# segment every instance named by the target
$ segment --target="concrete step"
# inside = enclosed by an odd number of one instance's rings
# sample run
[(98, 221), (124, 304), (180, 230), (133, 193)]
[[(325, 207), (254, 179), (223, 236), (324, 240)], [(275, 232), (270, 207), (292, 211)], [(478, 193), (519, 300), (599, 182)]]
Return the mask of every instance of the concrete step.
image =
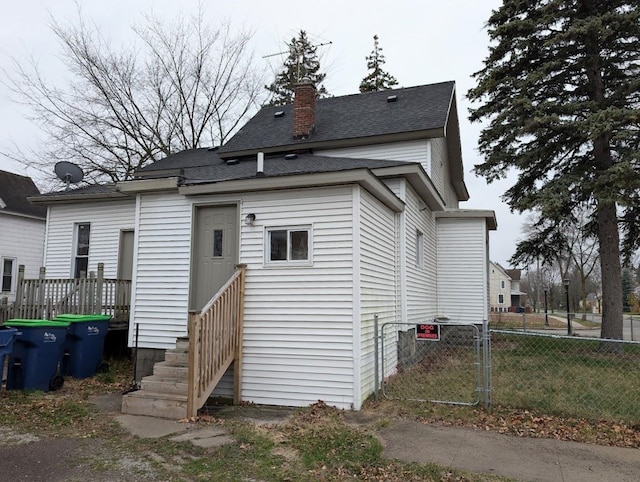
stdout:
[(176, 341), (176, 347), (173, 351), (177, 352), (188, 353), (189, 343), (189, 339), (185, 337), (183, 338), (178, 338)]
[(176, 366), (188, 366), (189, 360), (188, 353), (184, 352), (176, 352), (171, 350), (165, 351), (165, 363), (169, 365)]
[(162, 394), (181, 395), (186, 395), (188, 391), (188, 383), (186, 378), (167, 378), (155, 375), (150, 375), (152, 376), (144, 377), (141, 381), (141, 386), (143, 391), (145, 390), (151, 392)]
[(164, 378), (176, 379), (183, 380), (187, 380), (188, 374), (188, 366), (178, 366), (174, 364), (169, 364), (165, 362), (159, 362), (154, 365), (153, 375)]
[(187, 414), (187, 395), (173, 395), (161, 393), (157, 393), (141, 390), (129, 393), (123, 396), (121, 410), (123, 414), (140, 415), (173, 419), (177, 420), (186, 418)]

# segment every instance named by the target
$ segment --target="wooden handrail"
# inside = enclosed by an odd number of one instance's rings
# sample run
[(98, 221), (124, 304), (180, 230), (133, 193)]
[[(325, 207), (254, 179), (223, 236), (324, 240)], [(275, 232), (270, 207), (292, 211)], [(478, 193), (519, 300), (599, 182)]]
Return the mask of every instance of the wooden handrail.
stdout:
[(189, 359), (188, 382), (187, 416), (191, 418), (197, 416), (197, 410), (203, 405), (230, 365), (234, 362), (234, 403), (239, 403), (241, 398), (242, 330), (243, 324), (244, 288), (246, 265), (238, 265), (237, 270), (228, 281), (205, 306), (201, 312), (189, 313)]

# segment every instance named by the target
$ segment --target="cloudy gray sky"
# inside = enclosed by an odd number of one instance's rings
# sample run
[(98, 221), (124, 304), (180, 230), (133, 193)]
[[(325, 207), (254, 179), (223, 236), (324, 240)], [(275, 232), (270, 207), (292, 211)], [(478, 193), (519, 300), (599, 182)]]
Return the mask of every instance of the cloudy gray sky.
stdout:
[[(470, 173), (473, 165), (481, 161), (476, 148), (480, 126), (471, 124), (466, 120), (468, 104), (463, 94), (474, 84), (470, 74), (480, 69), (487, 53), (488, 39), (484, 25), (492, 10), (500, 5), (501, 0), (385, 0), (349, 1), (325, 0), (321, 2), (245, 0), (229, 2), (203, 0), (207, 19), (213, 23), (227, 17), (235, 25), (253, 30), (256, 60), (267, 73), (278, 66), (278, 57), (261, 58), (283, 50), (286, 41), (303, 28), (316, 43), (332, 42), (329, 46), (321, 47), (323, 67), (329, 70), (325, 84), (332, 95), (356, 94), (361, 79), (367, 74), (365, 57), (372, 50), (374, 33), (378, 35), (386, 57), (386, 69), (398, 79), (400, 86), (412, 86), (451, 80), (456, 81), (466, 182), (472, 198), (460, 207), (496, 210), (499, 231), (491, 233), (491, 258), (506, 266), (520, 232), (522, 216), (510, 214), (507, 206), (500, 201), (500, 195), (511, 185), (507, 180), (490, 184)], [(35, 57), (47, 75), (55, 79), (60, 76), (61, 64), (55, 39), (49, 28), (49, 16), (53, 15), (58, 21), (73, 21), (76, 16), (75, 0), (34, 0), (22, 1), (0, 0), (2, 16), (0, 35), (0, 67), (12, 71), (11, 58)], [(119, 0), (99, 1), (79, 0), (85, 15), (116, 45), (131, 39), (131, 25), (142, 22), (142, 14), (152, 9), (159, 17), (170, 18), (181, 12), (188, 14), (197, 10), (198, 0)], [(0, 82), (0, 152), (9, 151), (13, 143), (24, 147), (37, 146), (39, 133), (38, 127), (24, 118), (25, 110), (10, 100), (8, 90)], [(0, 169), (38, 177), (41, 173), (31, 171), (0, 154)]]

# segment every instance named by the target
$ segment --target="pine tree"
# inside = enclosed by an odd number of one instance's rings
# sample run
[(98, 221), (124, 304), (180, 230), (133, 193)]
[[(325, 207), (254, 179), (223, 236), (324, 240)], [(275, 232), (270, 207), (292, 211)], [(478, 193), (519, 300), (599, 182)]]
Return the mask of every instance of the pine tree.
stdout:
[[(471, 110), (470, 120), (486, 122), (480, 136), (479, 149), (486, 159), (475, 167), (475, 172), (491, 181), (505, 177), (510, 169), (518, 173), (518, 179), (503, 197), (514, 211), (538, 210), (551, 223), (567, 218), (576, 206), (588, 206), (591, 225), (597, 235), (603, 288), (603, 309), (602, 338), (622, 339), (622, 291), (621, 254), (629, 254), (640, 245), (640, 58), (640, 7), (637, 0), (542, 0), (536, 1), (505, 0), (500, 8), (493, 11), (488, 23), (491, 46), (482, 70), (473, 75), (478, 83), (468, 94), (469, 99), (482, 104)], [(624, 253), (619, 250), (622, 236)]]
[(393, 76), (383, 70), (381, 66), (385, 64), (385, 58), (382, 52), (383, 48), (379, 46), (378, 40), (378, 36), (374, 34), (374, 48), (369, 56), (366, 57), (367, 63), (367, 69), (371, 71), (362, 81), (359, 88), (360, 92), (364, 93), (365, 92), (377, 91), (389, 89), (398, 84), (397, 79)]
[(306, 78), (312, 81), (316, 87), (318, 97), (328, 96), (328, 92), (322, 83), (327, 75), (320, 71), (320, 64), (317, 52), (317, 47), (312, 44), (304, 30), (300, 30), (297, 38), (292, 38), (288, 45), (288, 56), (284, 62), (283, 69), (276, 77), (273, 83), (264, 87), (272, 93), (267, 105), (281, 105), (291, 103), (293, 100), (295, 84), (301, 80)]

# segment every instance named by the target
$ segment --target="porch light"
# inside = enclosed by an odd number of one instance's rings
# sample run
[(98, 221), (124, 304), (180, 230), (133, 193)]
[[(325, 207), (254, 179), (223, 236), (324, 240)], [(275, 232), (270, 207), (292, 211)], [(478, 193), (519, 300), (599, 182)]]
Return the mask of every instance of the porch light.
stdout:
[(253, 213), (249, 213), (245, 218), (245, 225), (249, 226), (253, 226), (256, 218), (256, 215)]

